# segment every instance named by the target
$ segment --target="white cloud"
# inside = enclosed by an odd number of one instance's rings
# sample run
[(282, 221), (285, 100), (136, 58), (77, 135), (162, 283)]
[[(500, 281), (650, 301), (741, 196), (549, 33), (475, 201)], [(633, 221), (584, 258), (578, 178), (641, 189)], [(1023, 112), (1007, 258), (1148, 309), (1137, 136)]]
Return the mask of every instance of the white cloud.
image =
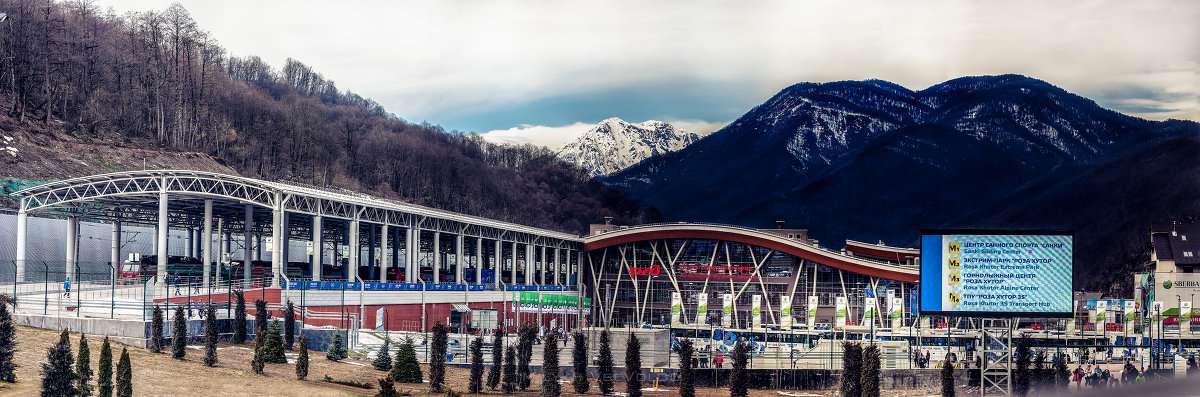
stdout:
[[(1085, 96), (1102, 91), (1113, 81), (1136, 81), (1150, 92), (1180, 92), (1170, 100), (1148, 97), (1112, 98), (1105, 106), (1147, 102), (1163, 114), (1200, 120), (1200, 23), (1200, 3), (1194, 0), (1053, 2), (1037, 0), (997, 1), (799, 1), (723, 2), (611, 0), (597, 1), (503, 1), (440, 0), (331, 2), (278, 0), (181, 0), (196, 20), (235, 55), (259, 55), (278, 68), (288, 56), (311, 65), (344, 88), (378, 100), (390, 111), (408, 119), (438, 122), (549, 98), (575, 97), (618, 87), (637, 87), (664, 80), (736, 86), (762, 99), (795, 82), (880, 78), (918, 89), (963, 75), (1018, 73), (1042, 79)], [(158, 0), (99, 0), (99, 5), (116, 5), (118, 12), (167, 7)], [(714, 118), (704, 114), (675, 114), (675, 118)], [(747, 110), (757, 103), (738, 103)], [(548, 123), (532, 118), (530, 124)]]
[(667, 121), (676, 127), (685, 131), (696, 133), (702, 136), (708, 135), (724, 127), (730, 123), (728, 122), (709, 122), (701, 120), (681, 120), (677, 121)]
[(577, 122), (570, 125), (553, 127), (549, 126), (537, 126), (525, 125), (504, 130), (494, 130), (480, 135), (484, 139), (491, 142), (505, 144), (530, 144), (543, 146), (556, 150), (585, 133), (596, 125), (581, 122)]

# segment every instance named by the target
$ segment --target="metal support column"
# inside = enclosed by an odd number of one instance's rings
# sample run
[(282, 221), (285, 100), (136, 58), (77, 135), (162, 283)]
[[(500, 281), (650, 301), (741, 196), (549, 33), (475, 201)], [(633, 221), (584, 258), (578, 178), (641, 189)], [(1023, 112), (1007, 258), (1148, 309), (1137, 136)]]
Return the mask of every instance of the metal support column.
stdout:
[(121, 221), (116, 220), (112, 222), (111, 247), (111, 253), (110, 262), (114, 269), (110, 281), (115, 284), (117, 269), (120, 269), (121, 263), (121, 248), (122, 226)]
[(248, 204), (245, 207), (244, 222), (244, 232), (243, 267), (243, 285), (246, 289), (250, 286), (251, 272), (251, 264), (253, 258), (252, 250), (256, 251), (253, 247), (254, 238), (253, 229), (254, 225), (253, 212), (253, 207)]
[(537, 270), (538, 276), (536, 281), (538, 285), (546, 285), (545, 281), (549, 267), (549, 262), (547, 256), (547, 251), (548, 251), (546, 246), (541, 246), (540, 254), (538, 264)]
[(195, 245), (195, 230), (191, 227), (187, 227), (187, 234), (185, 246), (185, 256), (194, 258), (196, 256), (194, 251)]
[(983, 396), (995, 395), (1000, 396), (1010, 396), (1012, 389), (1012, 373), (1013, 365), (1012, 342), (1013, 331), (1011, 319), (982, 319), (982, 350), (984, 355), (982, 361), (983, 365), (981, 387)]
[(323, 263), (323, 228), (322, 215), (314, 215), (312, 219), (312, 237), (313, 253), (310, 258), (310, 262), (313, 280), (317, 281), (321, 280)]
[(359, 238), (360, 229), (360, 221), (356, 212), (354, 219), (350, 222), (348, 243), (350, 252), (349, 261), (346, 271), (346, 280), (352, 280), (356, 279), (359, 273), (361, 249)]
[(380, 253), (379, 272), (380, 270), (379, 279), (380, 282), (387, 282), (387, 271), (390, 263), (389, 262), (390, 254), (388, 242), (389, 238), (389, 230), (388, 225), (385, 223), (381, 225), (380, 236)]
[(26, 273), (27, 249), (28, 213), (26, 209), (27, 198), (21, 198), (17, 219), (16, 251), (15, 254), (16, 267), (15, 274), (16, 281), (23, 281)]
[(158, 225), (156, 232), (157, 247), (156, 251), (157, 259), (157, 272), (156, 279), (160, 284), (166, 280), (167, 275), (168, 235), (169, 231), (168, 216), (168, 195), (165, 189), (166, 183), (164, 179), (161, 184), (161, 189), (159, 194)]
[(531, 244), (527, 244), (526, 246), (525, 265), (525, 285), (535, 285), (533, 281), (534, 246)]
[(483, 245), (483, 241), (482, 237), (476, 237), (476, 244), (475, 267), (475, 274), (474, 279), (476, 284), (483, 284), (482, 275), (482, 271), (484, 264)]
[(282, 198), (280, 193), (276, 193), (276, 205), (272, 212), (272, 221), (271, 260), (271, 267), (272, 273), (270, 286), (275, 287), (279, 287), (280, 276), (284, 268), (283, 261), (283, 241), (285, 238), (285, 233), (284, 229), (285, 225), (285, 217), (282, 205)]
[(441, 282), (440, 274), (441, 270), (441, 260), (440, 239), (441, 231), (434, 231), (434, 236), (432, 249), (433, 259), (433, 284), (440, 284)]
[(377, 253), (376, 249), (377, 239), (377, 224), (370, 223), (366, 226), (368, 227), (367, 246), (368, 250), (367, 261), (367, 271), (368, 275), (365, 279), (374, 280), (376, 279), (377, 264), (378, 266), (380, 264), (376, 262)]
[(458, 284), (465, 284), (464, 275), (465, 260), (463, 258), (463, 251), (464, 235), (458, 234), (455, 238), (455, 282)]
[(518, 266), (517, 257), (517, 242), (513, 241), (511, 245), (512, 264), (510, 270), (510, 285), (517, 285), (517, 272)]
[(419, 283), (419, 274), (417, 268), (417, 262), (419, 245), (416, 239), (419, 238), (419, 232), (410, 227), (405, 229), (405, 265), (405, 281), (409, 283)]
[(556, 247), (554, 250), (554, 285), (562, 285), (561, 278), (561, 273), (565, 273), (564, 265), (562, 260), (563, 258), (561, 255), (561, 249)]
[[(77, 260), (79, 251), (78, 247), (79, 239), (79, 217), (72, 216), (67, 218), (67, 229), (66, 250), (64, 270), (64, 277), (70, 277), (76, 268)], [(75, 281), (78, 282), (78, 277), (75, 277)]]
[(501, 240), (498, 239), (494, 241), (493, 270), (493, 282), (496, 289), (499, 289), (501, 284), (501, 277), (503, 269), (503, 259), (502, 254), (503, 246)]
[(212, 224), (213, 202), (210, 198), (204, 201), (204, 212), (202, 236), (202, 245), (203, 277), (203, 286), (206, 291), (209, 289), (212, 275)]

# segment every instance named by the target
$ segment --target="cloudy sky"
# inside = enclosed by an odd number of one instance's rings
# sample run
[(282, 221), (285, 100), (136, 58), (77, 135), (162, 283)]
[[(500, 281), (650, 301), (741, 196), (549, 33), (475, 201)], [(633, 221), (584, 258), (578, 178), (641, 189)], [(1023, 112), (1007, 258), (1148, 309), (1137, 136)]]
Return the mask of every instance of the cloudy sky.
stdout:
[[(1042, 79), (1116, 110), (1155, 120), (1171, 118), (1200, 119), (1200, 1), (767, 1), (745, 2), (723, 1), (367, 1), (183, 0), (195, 20), (235, 56), (259, 55), (278, 69), (289, 56), (311, 66), (344, 89), (372, 98), (403, 119), (438, 124), (449, 130), (484, 133), (492, 139), (557, 146), (606, 117), (620, 117), (629, 121), (664, 120), (701, 133), (714, 131), (792, 83), (879, 78), (916, 90), (963, 75), (1018, 73)], [(168, 2), (144, 0), (99, 0), (96, 4), (119, 12), (166, 9)]]

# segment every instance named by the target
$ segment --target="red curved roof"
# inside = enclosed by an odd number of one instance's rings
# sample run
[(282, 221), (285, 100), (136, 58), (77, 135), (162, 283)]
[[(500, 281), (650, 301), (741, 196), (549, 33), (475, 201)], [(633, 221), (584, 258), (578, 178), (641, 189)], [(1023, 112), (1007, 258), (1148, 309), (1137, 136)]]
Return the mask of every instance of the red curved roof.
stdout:
[(919, 250), (911, 248), (895, 247), (878, 244), (872, 244), (860, 242), (852, 240), (846, 240), (846, 244), (845, 248), (847, 252), (874, 257), (890, 259), (899, 261), (908, 258), (920, 258)]
[(866, 275), (906, 282), (918, 282), (919, 272), (917, 268), (870, 261), (828, 250), (812, 245), (747, 228), (725, 225), (682, 223), (640, 226), (608, 232), (598, 235), (584, 237), (584, 251), (590, 251), (627, 243), (659, 239), (706, 239), (738, 242), (763, 247), (840, 269)]

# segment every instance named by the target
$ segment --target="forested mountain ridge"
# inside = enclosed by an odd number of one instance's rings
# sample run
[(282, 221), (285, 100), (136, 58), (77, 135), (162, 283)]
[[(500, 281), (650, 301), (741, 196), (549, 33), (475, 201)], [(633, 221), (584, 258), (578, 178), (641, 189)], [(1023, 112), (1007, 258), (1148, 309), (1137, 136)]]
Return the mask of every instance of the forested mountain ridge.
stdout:
[[(141, 167), (128, 150), (157, 151), (161, 158), (180, 157), (180, 152), (195, 152), (193, 162), (148, 161), (147, 167), (176, 164), (214, 170), (227, 167), (244, 176), (345, 188), (442, 209), (564, 231), (583, 232), (587, 224), (611, 215), (624, 222), (656, 219), (654, 212), (593, 180), (587, 171), (555, 159), (553, 151), (531, 146), (513, 147), (487, 143), (478, 137), (448, 132), (434, 125), (409, 123), (387, 113), (379, 104), (348, 91), (340, 91), (332, 81), (292, 58), (278, 71), (256, 56), (233, 57), (195, 23), (181, 5), (175, 3), (165, 10), (113, 15), (85, 1), (47, 2), (0, 0), (0, 9), (9, 15), (0, 30), (0, 105), (4, 109), (0, 133), (14, 137), (15, 154), (4, 161), (25, 166), (7, 167), (0, 176), (35, 179), (55, 179)], [(84, 164), (39, 174), (37, 163), (64, 163), (76, 161)], [(35, 150), (68, 141), (92, 148), (89, 153), (72, 153), (79, 146), (61, 145), (62, 150)], [(56, 154), (62, 158), (48, 161), (45, 157)]]

